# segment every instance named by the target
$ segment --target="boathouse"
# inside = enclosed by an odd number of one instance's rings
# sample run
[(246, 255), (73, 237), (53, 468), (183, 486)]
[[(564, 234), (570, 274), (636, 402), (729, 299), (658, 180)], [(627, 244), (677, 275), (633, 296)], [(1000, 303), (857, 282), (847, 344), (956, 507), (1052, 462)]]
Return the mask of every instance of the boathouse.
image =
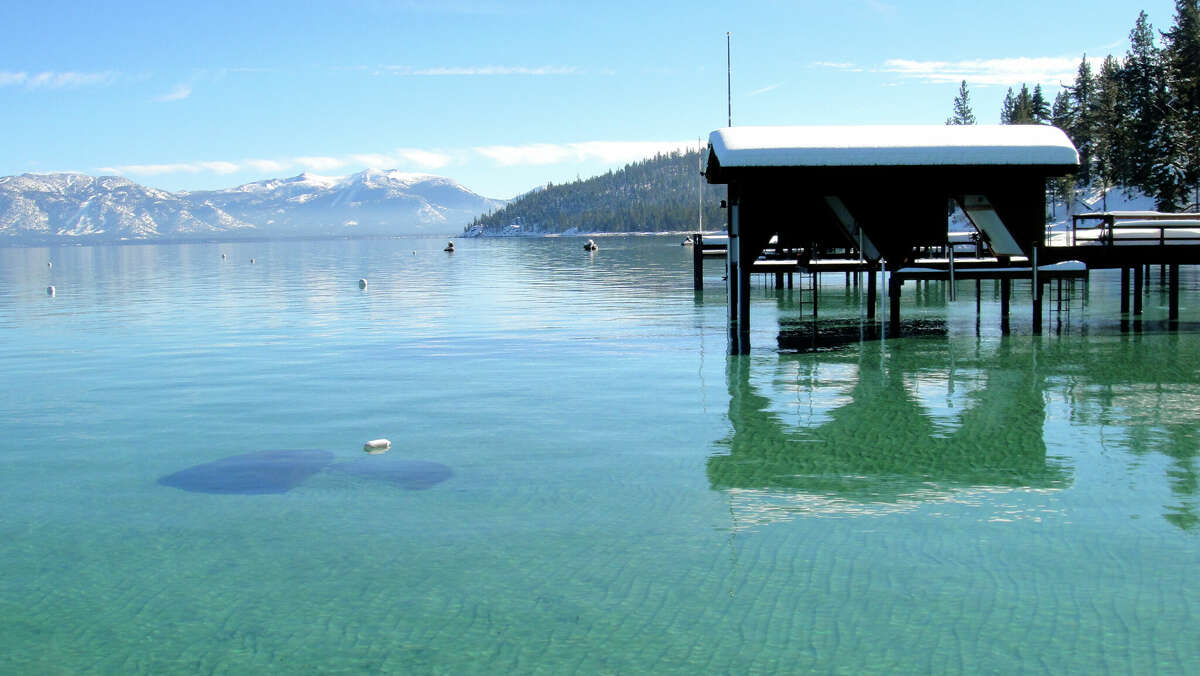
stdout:
[[(749, 351), (749, 278), (753, 265), (769, 244), (776, 249), (810, 252), (839, 248), (853, 251), (864, 264), (896, 271), (911, 265), (922, 249), (946, 245), (950, 203), (957, 202), (974, 225), (982, 248), (1004, 265), (1013, 257), (1033, 258), (1044, 239), (1046, 179), (1077, 171), (1079, 159), (1074, 145), (1062, 130), (1044, 125), (940, 125), (932, 126), (755, 126), (722, 128), (711, 132), (704, 175), (709, 183), (728, 185), (727, 231), (728, 301), (734, 352)], [(874, 316), (874, 274), (869, 275), (868, 314)], [(898, 304), (899, 287), (888, 289), (894, 304)]]

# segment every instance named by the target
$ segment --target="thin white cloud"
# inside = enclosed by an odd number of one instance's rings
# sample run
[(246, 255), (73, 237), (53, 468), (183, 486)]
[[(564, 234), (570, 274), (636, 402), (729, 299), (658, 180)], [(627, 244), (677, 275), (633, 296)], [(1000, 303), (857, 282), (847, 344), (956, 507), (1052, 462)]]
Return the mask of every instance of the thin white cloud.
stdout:
[(306, 169), (316, 171), (327, 171), (339, 169), (347, 165), (347, 161), (341, 158), (318, 156), (306, 156), (295, 158), (295, 162)]
[(747, 96), (757, 96), (774, 90), (779, 88), (782, 83), (776, 83), (750, 92)]
[(45, 71), (36, 73), (5, 71), (0, 73), (0, 86), (22, 85), (30, 89), (57, 89), (90, 86), (103, 86), (110, 85), (116, 82), (118, 78), (118, 73), (113, 71), (87, 72), (67, 71), (60, 72), (52, 71)]
[(353, 154), (348, 157), (350, 163), (356, 164), (375, 169), (386, 169), (394, 167), (395, 162), (391, 156), (383, 154), (365, 153), (367, 154)]
[(851, 62), (817, 61), (810, 65), (817, 68), (822, 68), (852, 72), (863, 72), (863, 68)]
[(198, 163), (166, 163), (162, 164), (136, 164), (111, 167), (102, 167), (97, 170), (105, 174), (154, 176), (166, 174), (183, 173), (200, 173), (205, 169)]
[(1080, 59), (1069, 57), (1013, 57), (1011, 58), (983, 59), (959, 61), (925, 61), (902, 59), (890, 59), (884, 62), (881, 72), (892, 73), (903, 77), (931, 83), (957, 83), (965, 79), (971, 85), (989, 86), (1010, 86), (1023, 83), (1056, 85), (1074, 80)]
[(397, 152), (398, 157), (408, 163), (426, 169), (438, 169), (449, 165), (453, 160), (452, 156), (442, 153), (418, 149), (398, 149)]
[(225, 161), (209, 161), (195, 163), (200, 169), (219, 174), (230, 174), (235, 173), (244, 169), (242, 165), (237, 163)]
[(191, 85), (182, 82), (169, 92), (160, 96), (155, 98), (156, 101), (163, 102), (179, 101), (190, 97), (192, 90)]
[(658, 154), (695, 148), (697, 142), (693, 141), (647, 142), (625, 142), (603, 141), (560, 144), (539, 143), (516, 146), (500, 145), (474, 147), (475, 152), (494, 161), (501, 166), (546, 165), (570, 162), (597, 161), (612, 163), (636, 161)]
[(408, 66), (385, 66), (383, 70), (402, 75), (427, 76), (508, 76), (517, 75), (532, 76), (569, 75), (578, 73), (579, 69), (573, 66), (554, 66), (550, 65), (534, 67), (514, 66), (486, 65), (488, 66), (464, 66), (458, 67), (448, 66), (425, 68), (415, 68)]
[(293, 166), (291, 162), (273, 160), (251, 159), (244, 162), (247, 167), (254, 170), (264, 172), (281, 172), (286, 170)]
[(482, 156), (503, 167), (595, 162), (611, 165), (641, 160), (659, 154), (696, 148), (698, 140), (684, 141), (598, 141), (558, 144), (548, 143), (484, 146), (447, 152), (412, 148), (402, 148), (382, 153), (356, 153), (339, 156), (303, 156), (281, 159), (208, 160), (204, 161), (111, 166), (98, 169), (100, 173), (135, 176), (158, 176), (170, 174), (205, 174), (226, 175), (248, 172), (278, 175), (296, 168), (317, 173), (344, 170), (370, 169), (437, 170), (452, 164), (465, 164)]

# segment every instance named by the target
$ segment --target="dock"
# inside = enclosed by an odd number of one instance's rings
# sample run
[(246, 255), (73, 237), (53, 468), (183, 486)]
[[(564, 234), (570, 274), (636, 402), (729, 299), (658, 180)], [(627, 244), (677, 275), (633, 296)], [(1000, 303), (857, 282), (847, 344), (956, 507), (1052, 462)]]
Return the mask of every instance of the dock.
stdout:
[[(726, 237), (695, 239), (695, 288), (703, 288), (703, 259), (724, 253), (732, 353), (749, 351), (749, 289), (751, 274), (774, 276), (776, 288), (791, 288), (796, 273), (817, 280), (823, 273), (844, 273), (849, 286), (865, 278), (867, 319), (874, 320), (879, 303), (877, 287), (887, 284), (889, 333), (899, 333), (902, 289), (907, 282), (946, 281), (953, 301), (957, 280), (973, 280), (980, 281), (993, 279), (1001, 286), (1002, 326), (1007, 330), (1012, 281), (1030, 281), (1034, 334), (1041, 333), (1045, 288), (1054, 284), (1060, 304), (1064, 286), (1086, 282), (1090, 269), (1121, 269), (1121, 311), (1141, 315), (1141, 289), (1152, 265), (1158, 265), (1169, 290), (1169, 319), (1173, 326), (1179, 319), (1179, 266), (1200, 264), (1200, 213), (1102, 212), (1074, 215), (1069, 228), (1047, 231), (1045, 224), (1045, 180), (1077, 171), (1078, 153), (1063, 131), (1042, 125), (973, 126), (825, 127), (746, 127), (718, 129), (711, 134), (704, 176), (711, 183), (728, 185)], [(963, 211), (973, 228), (967, 232), (949, 233), (947, 206), (953, 202)], [(811, 282), (816, 316), (818, 283)]]

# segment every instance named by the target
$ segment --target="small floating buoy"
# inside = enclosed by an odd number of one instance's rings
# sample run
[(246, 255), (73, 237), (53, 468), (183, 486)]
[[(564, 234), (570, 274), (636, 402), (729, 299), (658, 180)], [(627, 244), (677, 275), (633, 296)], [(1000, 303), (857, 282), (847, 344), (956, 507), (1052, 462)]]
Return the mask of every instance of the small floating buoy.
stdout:
[(52, 267), (53, 264), (52, 261), (48, 261), (47, 264), (48, 268)]
[(366, 452), (372, 454), (379, 454), (387, 452), (390, 448), (391, 444), (390, 440), (384, 438), (369, 441), (364, 444), (363, 449)]
[(455, 246), (453, 242), (454, 241), (449, 241), (447, 245), (444, 249), (444, 251), (449, 252), (454, 252), (455, 250)]
[(250, 263), (253, 264), (255, 263), (255, 259), (254, 258), (250, 258)]
[(224, 253), (222, 253), (221, 256), (222, 260), (226, 260), (227, 259), (227, 255)]
[(368, 285), (368, 284), (367, 280), (363, 279), (360, 278), (358, 282), (359, 288), (362, 289), (366, 289)]
[(588, 251), (597, 251), (598, 247), (593, 240), (589, 239), (584, 245), (584, 249)]
[(56, 291), (55, 287), (52, 285), (47, 287), (46, 291), (48, 296), (52, 296), (52, 297), (56, 295)]

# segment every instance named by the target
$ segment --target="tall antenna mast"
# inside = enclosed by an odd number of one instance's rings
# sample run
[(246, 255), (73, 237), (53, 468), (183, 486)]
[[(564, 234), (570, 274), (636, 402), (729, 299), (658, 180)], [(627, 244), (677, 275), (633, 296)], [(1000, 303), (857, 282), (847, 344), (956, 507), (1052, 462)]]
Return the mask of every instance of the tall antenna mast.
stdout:
[(732, 127), (731, 102), (731, 61), (730, 38), (730, 33), (727, 31), (727, 100), (728, 126)]

